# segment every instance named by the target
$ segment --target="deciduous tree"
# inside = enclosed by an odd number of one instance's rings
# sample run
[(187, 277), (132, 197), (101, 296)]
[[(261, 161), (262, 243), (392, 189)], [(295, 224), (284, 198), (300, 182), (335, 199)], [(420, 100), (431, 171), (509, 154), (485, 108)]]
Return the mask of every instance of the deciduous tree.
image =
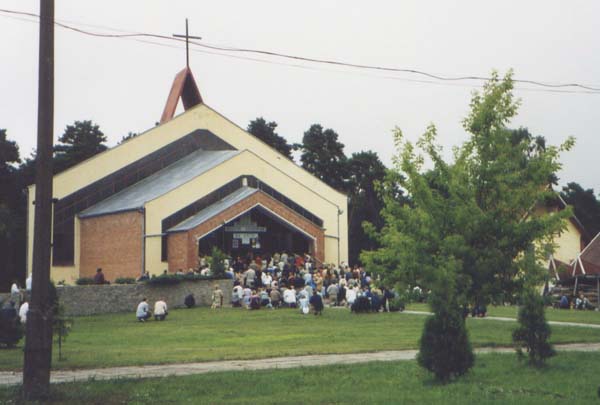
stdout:
[(260, 117), (248, 123), (247, 131), (272, 147), (288, 158), (292, 160), (292, 145), (288, 144), (285, 138), (279, 135), (276, 131), (278, 125), (275, 121), (267, 122), (264, 118)]
[(75, 121), (73, 125), (67, 125), (65, 131), (62, 136), (58, 139), (59, 143), (54, 148), (54, 172), (58, 173), (67, 169), (107, 149), (106, 143), (107, 139), (100, 129), (98, 125), (89, 120)]
[[(520, 292), (524, 281), (533, 282), (542, 278), (544, 270), (540, 263), (552, 250), (551, 240), (564, 226), (564, 221), (570, 214), (568, 209), (557, 213), (533, 215), (534, 208), (555, 195), (547, 181), (560, 169), (559, 154), (574, 145), (571, 138), (559, 147), (547, 145), (532, 153), (532, 141), (525, 138), (517, 141), (507, 127), (517, 111), (519, 104), (513, 97), (513, 83), (510, 72), (501, 80), (495, 72), (481, 92), (474, 93), (469, 114), (462, 123), (470, 136), (464, 144), (454, 149), (453, 160), (447, 163), (436, 140), (437, 130), (432, 124), (415, 145), (405, 139), (398, 128), (394, 135), (399, 151), (394, 161), (397, 174), (410, 199), (410, 204), (403, 204), (396, 199), (386, 197), (383, 215), (385, 224), (380, 232), (373, 231), (382, 248), (361, 255), (368, 267), (380, 272), (386, 282), (404, 286), (417, 283), (432, 291), (433, 296), (444, 297), (451, 307), (511, 299)], [(431, 305), (436, 317), (452, 330), (454, 311), (446, 314), (441, 306)], [(461, 374), (464, 370), (458, 369), (447, 373)], [(425, 171), (425, 161), (433, 167)], [(453, 332), (460, 337), (460, 327)]]
[(344, 153), (344, 145), (338, 139), (338, 135), (333, 129), (324, 129), (320, 124), (313, 124), (304, 134), (301, 147), (302, 152), (301, 157), (302, 167), (335, 189), (342, 191), (346, 190), (347, 163), (347, 159)]

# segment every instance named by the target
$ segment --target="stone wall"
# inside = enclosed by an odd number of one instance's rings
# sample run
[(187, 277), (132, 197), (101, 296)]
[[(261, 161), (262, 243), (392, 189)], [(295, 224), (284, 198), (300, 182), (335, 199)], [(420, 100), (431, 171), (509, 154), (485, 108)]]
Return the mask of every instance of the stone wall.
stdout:
[[(210, 306), (212, 294), (215, 283), (219, 285), (224, 294), (224, 305), (230, 304), (233, 285), (233, 280), (198, 280), (196, 281), (182, 281), (178, 284), (165, 286), (155, 286), (145, 283), (118, 285), (104, 285), (60, 286), (56, 288), (61, 304), (64, 305), (66, 316), (78, 316), (125, 312), (130, 312), (133, 316), (138, 305), (142, 298), (146, 297), (152, 311), (155, 300), (156, 301), (163, 296), (169, 308), (184, 308), (184, 298), (190, 293), (194, 295), (197, 306)], [(0, 301), (4, 295), (9, 298), (10, 294), (0, 294)]]

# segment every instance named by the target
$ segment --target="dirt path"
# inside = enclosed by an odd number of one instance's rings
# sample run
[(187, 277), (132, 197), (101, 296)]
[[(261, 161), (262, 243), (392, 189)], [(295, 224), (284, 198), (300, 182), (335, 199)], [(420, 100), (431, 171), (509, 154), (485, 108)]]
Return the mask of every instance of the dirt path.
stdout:
[[(281, 369), (336, 364), (352, 364), (376, 361), (389, 361), (414, 360), (418, 350), (403, 350), (399, 351), (384, 351), (368, 353), (336, 354), (284, 357), (250, 360), (234, 360), (196, 363), (140, 366), (74, 370), (61, 370), (53, 371), (51, 375), (51, 383), (59, 383), (91, 380), (89, 379), (104, 380), (126, 378), (144, 378), (189, 375), (214, 372), (274, 369)], [(600, 343), (584, 344), (574, 344), (554, 345), (558, 351), (600, 351)], [(0, 386), (15, 385), (22, 384), (22, 372), (0, 372)], [(514, 353), (514, 348), (475, 348), (476, 353)]]
[[(600, 329), (600, 324), (578, 323), (574, 322), (554, 321), (546, 321), (551, 325), (560, 326), (564, 326), (583, 327), (587, 328)], [(502, 317), (487, 316), (483, 318), (471, 318), (478, 320), (492, 320), (510, 322), (516, 322), (517, 320), (516, 318)], [(419, 315), (434, 315), (430, 312), (422, 311), (416, 311), (406, 310), (401, 313)]]

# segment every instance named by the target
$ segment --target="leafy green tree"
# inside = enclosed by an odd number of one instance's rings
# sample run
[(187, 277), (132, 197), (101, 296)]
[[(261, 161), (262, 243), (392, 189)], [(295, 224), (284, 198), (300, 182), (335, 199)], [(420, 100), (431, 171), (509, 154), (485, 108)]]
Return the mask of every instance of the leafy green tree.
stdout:
[(73, 125), (67, 125), (65, 131), (62, 136), (58, 139), (59, 143), (54, 148), (54, 172), (58, 173), (67, 169), (107, 149), (106, 143), (107, 139), (100, 129), (98, 125), (89, 120), (75, 121)]
[(23, 211), (25, 204), (20, 182), (19, 174), (16, 165), (21, 162), (19, 148), (16, 142), (8, 139), (6, 129), (0, 129), (0, 258), (0, 291), (6, 291), (10, 285), (11, 280), (15, 278), (23, 280), (22, 264), (24, 260), (20, 255), (24, 253), (20, 245), (25, 233), (25, 217)]
[(133, 132), (129, 131), (127, 135), (124, 135), (118, 143), (120, 144), (139, 135), (138, 133)]
[[(437, 129), (431, 124), (415, 146), (405, 139), (399, 129), (394, 133), (399, 152), (394, 161), (397, 178), (410, 199), (409, 205), (384, 194), (385, 207), (382, 212), (385, 224), (380, 232), (370, 230), (382, 247), (361, 256), (368, 268), (381, 273), (385, 282), (402, 287), (418, 284), (431, 291), (433, 296), (443, 297), (450, 307), (457, 308), (467, 304), (483, 304), (493, 301), (512, 300), (519, 294), (524, 282), (539, 282), (545, 273), (541, 263), (552, 250), (551, 238), (562, 230), (570, 213), (568, 209), (557, 213), (533, 215), (533, 208), (554, 196), (547, 180), (562, 167), (559, 161), (560, 153), (570, 149), (574, 142), (571, 138), (559, 147), (546, 145), (543, 149), (530, 154), (532, 143), (527, 139), (515, 142), (508, 125), (517, 112), (519, 102), (513, 99), (512, 72), (501, 79), (494, 73), (481, 92), (474, 93), (469, 114), (462, 123), (471, 136), (464, 144), (454, 149), (453, 161), (445, 162), (441, 147), (436, 143)], [(433, 304), (432, 308), (442, 328), (448, 327), (448, 333), (453, 333), (454, 312), (444, 314), (443, 307)], [(432, 167), (429, 171), (424, 170), (425, 156)], [(439, 354), (442, 347), (430, 349)], [(444, 344), (442, 340), (430, 344)]]
[(285, 138), (276, 133), (276, 129), (278, 125), (275, 121), (267, 122), (264, 118), (260, 117), (248, 123), (247, 131), (275, 149), (288, 158), (292, 160), (292, 145), (288, 144)]
[(574, 208), (574, 212), (577, 217), (582, 223), (586, 230), (593, 236), (600, 232), (600, 201), (597, 199), (593, 189), (586, 189), (584, 190), (582, 186), (574, 182), (570, 182), (563, 189), (561, 195), (565, 201)]
[(333, 129), (324, 129), (320, 124), (314, 124), (304, 134), (301, 146), (299, 145), (302, 151), (301, 157), (302, 167), (335, 189), (342, 191), (346, 189), (345, 181), (347, 174), (347, 158), (344, 153), (344, 145), (338, 141), (338, 135)]
[(384, 179), (386, 175), (386, 168), (375, 151), (364, 151), (352, 154), (347, 163), (347, 177), (346, 181), (348, 192), (348, 216), (349, 232), (352, 236), (349, 241), (350, 264), (356, 263), (359, 259), (360, 252), (364, 250), (372, 250), (377, 247), (376, 242), (368, 236), (363, 228), (363, 222), (368, 222), (377, 229), (381, 229), (383, 222), (379, 213), (383, 207), (383, 201), (376, 188)]

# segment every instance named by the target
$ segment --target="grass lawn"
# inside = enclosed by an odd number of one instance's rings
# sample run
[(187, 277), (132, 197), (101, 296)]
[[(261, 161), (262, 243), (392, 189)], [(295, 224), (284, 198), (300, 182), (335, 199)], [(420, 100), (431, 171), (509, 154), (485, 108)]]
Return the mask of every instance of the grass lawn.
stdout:
[[(546, 311), (546, 319), (550, 321), (570, 322), (594, 324), (600, 324), (600, 312), (593, 311), (569, 310), (564, 310), (556, 309), (549, 307)], [(518, 306), (490, 306), (487, 307), (489, 316), (516, 318), (518, 313)], [(407, 310), (424, 311), (430, 312), (430, 307), (426, 304), (414, 303), (407, 305)]]
[[(598, 380), (592, 376), (600, 374), (600, 353), (568, 353), (564, 352), (550, 360), (547, 367), (541, 370), (529, 368), (513, 354), (481, 355), (477, 357), (476, 366), (465, 376), (450, 384), (442, 385), (435, 383), (425, 371), (417, 366), (416, 361), (371, 363), (356, 365), (338, 365), (281, 370), (225, 372), (191, 376), (140, 380), (98, 381), (52, 385), (53, 403), (62, 404), (140, 404), (191, 403), (275, 404), (284, 403), (311, 404), (327, 403), (378, 404), (402, 403), (425, 404), (589, 404), (598, 402)], [(0, 389), (0, 403), (15, 404), (19, 394), (18, 387)]]
[[(75, 318), (74, 327), (63, 348), (64, 361), (59, 361), (55, 350), (53, 368), (89, 368), (131, 365), (210, 361), (230, 359), (248, 359), (294, 355), (361, 352), (417, 348), (425, 316), (419, 315), (389, 313), (355, 315), (344, 309), (326, 309), (322, 317), (302, 316), (295, 310), (271, 310), (250, 311), (234, 308), (227, 308), (217, 311), (206, 308), (172, 310), (167, 321), (138, 323), (133, 314), (117, 314)], [(467, 323), (472, 343), (476, 346), (508, 346), (511, 342), (511, 333), (517, 324), (499, 321), (485, 321), (469, 319)], [(552, 342), (557, 343), (588, 342), (600, 342), (600, 329), (553, 326)], [(22, 343), (16, 349), (0, 350), (0, 370), (16, 370), (22, 367)]]

